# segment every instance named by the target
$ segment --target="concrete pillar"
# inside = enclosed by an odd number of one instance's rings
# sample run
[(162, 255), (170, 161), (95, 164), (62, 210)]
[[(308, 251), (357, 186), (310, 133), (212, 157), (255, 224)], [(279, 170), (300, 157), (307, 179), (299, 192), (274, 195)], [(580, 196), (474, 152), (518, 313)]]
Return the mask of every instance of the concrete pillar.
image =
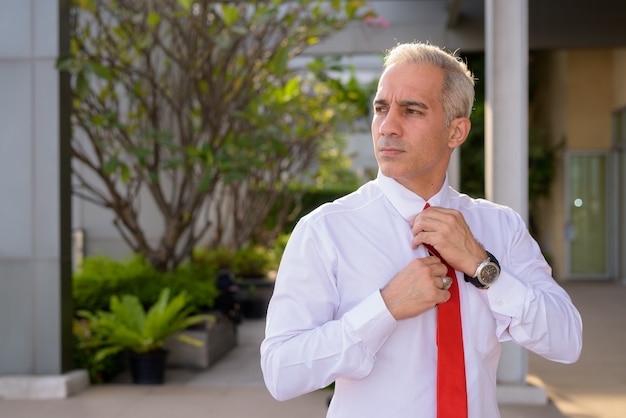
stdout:
[(528, 215), (528, 33), (528, 7), (527, 0), (486, 0), (485, 6), (486, 18), (485, 38), (486, 46), (486, 85), (485, 136), (486, 164), (485, 170), (486, 198), (511, 207), (527, 219)]
[[(486, 86), (485, 121), (485, 191), (487, 199), (512, 207), (528, 221), (528, 0), (485, 0)], [(527, 354), (526, 350), (512, 343), (506, 343), (503, 348), (503, 352), (498, 372), (499, 398), (500, 402), (514, 402), (543, 403), (547, 401), (544, 391), (538, 388), (531, 388), (526, 385), (527, 365)]]
[[(28, 393), (35, 386), (44, 391), (64, 392), (27, 377), (62, 375), (72, 367), (72, 333), (70, 179), (69, 164), (69, 101), (67, 79), (62, 79), (54, 65), (59, 52), (69, 47), (68, 28), (68, 0), (3, 0), (0, 4), (0, 115), (0, 292), (0, 398), (4, 393), (2, 389), (22, 385)], [(65, 387), (67, 382), (60, 378), (61, 385)]]

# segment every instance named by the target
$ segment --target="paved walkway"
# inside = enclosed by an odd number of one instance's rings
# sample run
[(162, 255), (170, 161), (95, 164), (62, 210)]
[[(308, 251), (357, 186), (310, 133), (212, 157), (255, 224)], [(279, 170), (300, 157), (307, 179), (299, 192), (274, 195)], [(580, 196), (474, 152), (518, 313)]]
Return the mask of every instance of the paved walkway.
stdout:
[[(64, 400), (40, 400), (34, 401), (0, 400), (0, 418), (168, 418), (187, 417), (234, 418), (321, 418), (325, 416), (328, 392), (320, 391), (286, 402), (275, 401), (264, 388), (259, 363), (258, 346), (263, 336), (264, 321), (260, 320), (247, 320), (240, 326), (238, 346), (210, 369), (198, 373), (187, 370), (169, 369), (166, 376), (167, 384), (160, 386), (146, 386), (123, 384), (92, 386), (78, 395)], [(502, 418), (622, 418), (626, 417), (626, 307), (626, 286), (605, 283), (572, 283), (565, 285), (583, 316), (585, 338), (583, 354), (579, 362), (574, 365), (561, 365), (546, 361), (534, 355), (529, 355), (529, 372), (531, 379), (543, 381), (552, 402), (544, 406), (501, 405)]]
[(549, 396), (562, 413), (571, 418), (626, 418), (626, 286), (612, 283), (594, 282), (566, 283), (566, 288), (580, 312), (583, 319), (583, 352), (578, 362), (572, 365), (564, 365), (551, 362), (532, 354), (529, 357), (529, 374), (540, 377), (546, 387)]

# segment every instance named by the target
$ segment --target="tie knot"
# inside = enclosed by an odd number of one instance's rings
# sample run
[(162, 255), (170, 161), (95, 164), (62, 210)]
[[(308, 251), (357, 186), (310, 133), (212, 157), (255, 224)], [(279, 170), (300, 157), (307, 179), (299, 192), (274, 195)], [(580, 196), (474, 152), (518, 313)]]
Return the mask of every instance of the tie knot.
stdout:
[(426, 209), (430, 207), (430, 205), (427, 201), (423, 209)]

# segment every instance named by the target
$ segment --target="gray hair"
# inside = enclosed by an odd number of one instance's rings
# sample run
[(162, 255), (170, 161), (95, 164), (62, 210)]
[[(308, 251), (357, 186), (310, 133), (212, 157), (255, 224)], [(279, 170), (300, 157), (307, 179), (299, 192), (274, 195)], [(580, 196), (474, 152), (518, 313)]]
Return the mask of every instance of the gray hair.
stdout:
[(441, 102), (446, 114), (446, 123), (448, 127), (452, 120), (459, 117), (469, 117), (473, 106), (475, 92), (474, 87), (474, 77), (467, 67), (466, 63), (453, 53), (448, 52), (436, 46), (423, 43), (416, 42), (399, 44), (387, 52), (384, 61), (383, 71), (394, 64), (403, 63), (430, 64), (442, 70), (444, 74)]

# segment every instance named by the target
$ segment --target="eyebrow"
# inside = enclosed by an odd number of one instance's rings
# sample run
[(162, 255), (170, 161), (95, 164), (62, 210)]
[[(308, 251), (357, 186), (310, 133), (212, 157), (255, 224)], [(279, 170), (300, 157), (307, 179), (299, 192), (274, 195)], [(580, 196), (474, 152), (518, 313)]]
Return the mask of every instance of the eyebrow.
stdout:
[[(402, 107), (409, 107), (413, 106), (418, 107), (424, 109), (428, 109), (428, 107), (425, 103), (417, 101), (409, 100), (402, 100), (397, 103)], [(388, 105), (388, 101), (385, 99), (378, 99), (374, 101), (374, 104), (383, 105)]]

